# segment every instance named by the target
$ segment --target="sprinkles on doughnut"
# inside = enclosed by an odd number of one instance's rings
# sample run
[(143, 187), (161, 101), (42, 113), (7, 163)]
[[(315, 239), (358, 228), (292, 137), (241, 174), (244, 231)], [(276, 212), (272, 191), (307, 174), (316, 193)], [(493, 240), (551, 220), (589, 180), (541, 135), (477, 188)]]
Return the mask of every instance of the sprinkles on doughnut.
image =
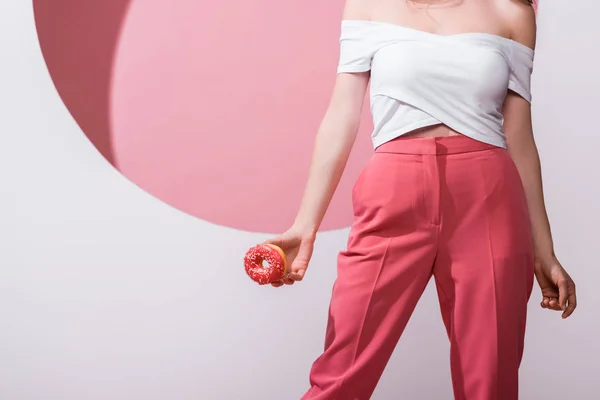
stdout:
[[(269, 284), (278, 281), (287, 274), (287, 262), (285, 252), (278, 246), (271, 244), (260, 244), (249, 249), (244, 256), (244, 263), (245, 271), (251, 279), (261, 285)], [(263, 265), (265, 261), (268, 265)]]

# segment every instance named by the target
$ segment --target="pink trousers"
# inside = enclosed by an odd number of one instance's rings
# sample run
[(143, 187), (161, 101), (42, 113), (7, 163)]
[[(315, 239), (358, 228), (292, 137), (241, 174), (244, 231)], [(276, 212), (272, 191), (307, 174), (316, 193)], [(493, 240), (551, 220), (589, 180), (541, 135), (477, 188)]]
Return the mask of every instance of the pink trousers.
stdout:
[[(458, 400), (513, 400), (518, 398), (518, 371), (523, 352), (527, 304), (533, 285), (533, 246), (524, 191), (516, 166), (506, 150), (458, 135), (445, 137), (399, 138), (378, 147), (356, 182), (353, 191), (354, 220), (346, 249), (338, 255), (338, 275), (333, 288), (324, 351), (315, 361), (310, 372), (311, 387), (301, 399), (328, 400), (364, 400), (370, 398), (391, 355), (417, 303), (432, 275), (435, 279), (442, 317), (450, 342), (450, 359), (454, 396)], [(403, 398), (400, 387), (397, 398)]]

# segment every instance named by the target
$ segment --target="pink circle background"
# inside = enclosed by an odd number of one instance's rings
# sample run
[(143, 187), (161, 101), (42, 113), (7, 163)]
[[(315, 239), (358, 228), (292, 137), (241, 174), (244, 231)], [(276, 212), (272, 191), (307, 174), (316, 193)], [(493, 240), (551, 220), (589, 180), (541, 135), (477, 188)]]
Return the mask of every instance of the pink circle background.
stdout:
[[(344, 1), (295, 0), (283, 2), (256, 0), (242, 2), (186, 0), (171, 2), (160, 0), (105, 0), (98, 2), (75, 0), (34, 1), (37, 30), (44, 56), (59, 94), (82, 129), (104, 156), (129, 179), (156, 197), (187, 213), (217, 224), (249, 231), (280, 232), (290, 227), (299, 206), (308, 172), (315, 134), (326, 109), (334, 80), (338, 55), (339, 21)], [(350, 188), (372, 149), (369, 139), (370, 122), (366, 106), (361, 132), (345, 173), (322, 224), (322, 230), (342, 228), (352, 223)]]
[[(314, 138), (330, 97), (338, 55), (339, 22), (344, 1), (294, 0), (280, 2), (269, 0), (229, 1), (183, 0), (172, 2), (161, 0), (106, 0), (100, 1), (58, 0), (48, 1), (34, 0), (35, 17), (40, 43), (50, 74), (63, 101), (89, 139), (108, 160), (129, 179), (153, 195), (183, 211), (216, 224), (249, 231), (279, 232), (288, 228), (297, 212), (307, 176)], [(359, 138), (342, 179), (322, 224), (321, 230), (342, 228), (350, 225), (352, 217), (350, 196), (351, 186), (372, 150), (369, 135), (372, 125), (365, 106)]]

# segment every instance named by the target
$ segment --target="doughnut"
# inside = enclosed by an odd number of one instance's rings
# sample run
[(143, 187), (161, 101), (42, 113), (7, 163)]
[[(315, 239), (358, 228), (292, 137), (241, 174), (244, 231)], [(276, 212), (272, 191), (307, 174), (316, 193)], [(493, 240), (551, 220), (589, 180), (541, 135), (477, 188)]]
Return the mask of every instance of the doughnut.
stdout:
[[(285, 252), (278, 246), (271, 244), (259, 244), (249, 249), (244, 256), (244, 264), (245, 270), (249, 277), (260, 285), (264, 285), (278, 281), (287, 274), (287, 262)], [(267, 265), (262, 264), (266, 261)]]

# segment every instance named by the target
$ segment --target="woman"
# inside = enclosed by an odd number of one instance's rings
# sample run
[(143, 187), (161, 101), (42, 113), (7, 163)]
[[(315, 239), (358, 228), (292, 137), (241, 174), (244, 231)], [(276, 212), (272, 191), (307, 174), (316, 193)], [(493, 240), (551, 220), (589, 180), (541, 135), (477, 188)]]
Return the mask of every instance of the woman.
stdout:
[(563, 319), (571, 315), (576, 306), (575, 284), (556, 258), (544, 203), (539, 159), (532, 132), (530, 83), (536, 34), (534, 10), (527, 0), (347, 0), (341, 26), (339, 66), (331, 101), (319, 129), (304, 197), (294, 225), (280, 236), (266, 242), (280, 245), (290, 257), (292, 274), (272, 286), (291, 285), (304, 278), (319, 225), (339, 181), (357, 133), (364, 95), (370, 81), (370, 102), (374, 125), (372, 136), (375, 152), (353, 187), (354, 220), (346, 249), (338, 255), (338, 273), (331, 299), (324, 353), (313, 363), (310, 373), (311, 387), (302, 399), (369, 399), (431, 275), (435, 278), (442, 315), (451, 344), (451, 371), (455, 398), (466, 400), (518, 399), (518, 368), (522, 357), (527, 305), (535, 276), (542, 291), (541, 307), (562, 312)]

